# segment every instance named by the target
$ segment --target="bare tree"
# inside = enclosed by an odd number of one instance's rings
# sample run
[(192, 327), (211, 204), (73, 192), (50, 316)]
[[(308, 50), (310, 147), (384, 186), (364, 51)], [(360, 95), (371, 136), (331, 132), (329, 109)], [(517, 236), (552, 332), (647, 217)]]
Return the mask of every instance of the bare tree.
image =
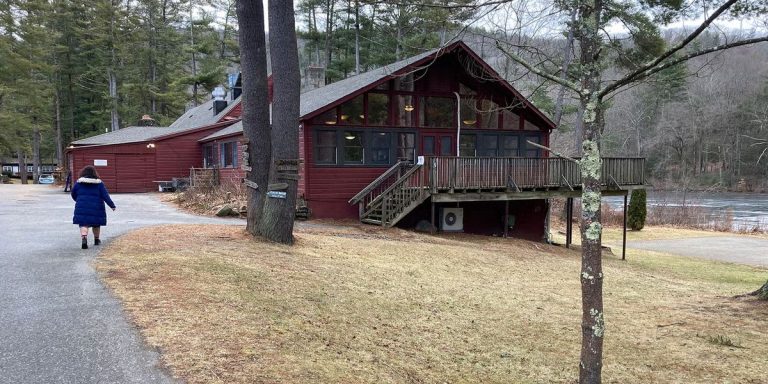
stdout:
[(744, 45), (768, 41), (768, 36), (739, 40), (714, 47), (686, 53), (685, 49), (717, 19), (731, 9), (738, 0), (727, 0), (706, 17), (696, 29), (679, 42), (666, 49), (657, 49), (634, 57), (626, 55), (631, 60), (628, 71), (609, 81), (604, 80), (604, 67), (610, 56), (631, 53), (618, 49), (605, 29), (610, 23), (619, 22), (626, 26), (633, 37), (653, 38), (654, 24), (643, 12), (656, 12), (659, 16), (656, 21), (669, 21), (668, 15), (680, 11), (681, 3), (660, 1), (653, 4), (639, 1), (619, 4), (610, 0), (573, 0), (556, 2), (565, 13), (576, 11), (576, 16), (570, 26), (574, 30), (575, 42), (579, 49), (574, 64), (579, 69), (565, 79), (559, 76), (544, 63), (540, 64), (529, 61), (500, 42), (496, 45), (513, 60), (541, 78), (565, 87), (579, 98), (579, 105), (584, 111), (581, 121), (583, 130), (581, 144), (583, 155), (579, 162), (583, 184), (582, 189), (582, 214), (581, 218), (582, 250), (581, 284), (582, 292), (582, 342), (579, 383), (601, 383), (603, 341), (605, 330), (602, 287), (603, 279), (601, 252), (601, 239), (602, 229), (600, 213), (601, 199), (600, 179), (601, 167), (601, 137), (605, 124), (604, 115), (608, 106), (606, 101), (619, 90), (644, 80), (665, 69), (709, 53)]

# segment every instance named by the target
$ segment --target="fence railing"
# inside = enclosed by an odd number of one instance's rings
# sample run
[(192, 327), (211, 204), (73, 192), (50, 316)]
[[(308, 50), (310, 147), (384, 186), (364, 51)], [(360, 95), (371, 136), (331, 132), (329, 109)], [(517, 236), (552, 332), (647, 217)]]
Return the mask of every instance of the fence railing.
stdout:
[[(425, 162), (425, 172), (428, 176), (429, 186), (433, 193), (439, 191), (474, 190), (521, 189), (577, 186), (581, 184), (581, 176), (578, 164), (566, 159), (556, 158), (510, 158), (452, 157), (426, 157)], [(602, 158), (601, 184), (607, 187), (615, 185), (641, 185), (645, 183), (644, 158)]]

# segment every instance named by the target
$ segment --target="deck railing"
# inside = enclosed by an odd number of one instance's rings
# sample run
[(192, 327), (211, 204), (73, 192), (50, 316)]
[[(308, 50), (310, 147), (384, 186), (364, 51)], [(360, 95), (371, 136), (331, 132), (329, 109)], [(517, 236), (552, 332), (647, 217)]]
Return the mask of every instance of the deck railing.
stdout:
[[(573, 187), (581, 184), (581, 177), (578, 164), (566, 159), (556, 158), (492, 158), (470, 157), (426, 157), (425, 162), (425, 171), (429, 177), (429, 186), (433, 193), (441, 191), (472, 190), (518, 190), (534, 188)], [(626, 185), (641, 185), (645, 183), (644, 158), (602, 158), (601, 184), (606, 187)]]

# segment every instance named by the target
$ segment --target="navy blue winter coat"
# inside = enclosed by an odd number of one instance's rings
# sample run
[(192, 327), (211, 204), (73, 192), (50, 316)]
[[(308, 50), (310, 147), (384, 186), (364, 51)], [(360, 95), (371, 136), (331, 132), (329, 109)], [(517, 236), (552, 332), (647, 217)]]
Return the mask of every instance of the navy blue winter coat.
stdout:
[(110, 197), (106, 188), (100, 179), (80, 178), (74, 185), (71, 192), (72, 199), (76, 202), (73, 219), (73, 224), (92, 227), (106, 225), (106, 212), (104, 202), (113, 209), (116, 207)]

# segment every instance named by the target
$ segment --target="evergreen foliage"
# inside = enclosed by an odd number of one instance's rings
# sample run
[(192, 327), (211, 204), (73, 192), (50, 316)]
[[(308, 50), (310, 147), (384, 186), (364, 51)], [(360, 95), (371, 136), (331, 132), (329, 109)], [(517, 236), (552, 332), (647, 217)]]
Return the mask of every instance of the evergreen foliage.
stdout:
[(638, 189), (632, 191), (627, 214), (627, 224), (630, 229), (638, 231), (644, 228), (647, 213), (646, 198), (647, 194), (645, 189)]
[[(0, 157), (15, 156), (19, 151), (31, 159), (33, 130), (40, 130), (42, 135), (41, 155), (45, 162), (55, 161), (57, 154), (71, 141), (111, 130), (113, 115), (119, 128), (136, 125), (141, 117), (147, 113), (162, 126), (170, 124), (189, 107), (205, 100), (212, 89), (224, 81), (227, 68), (237, 62), (236, 21), (233, 8), (234, 0), (201, 1), (197, 0), (114, 0), (87, 1), (70, 0), (9, 0), (0, 2)], [(55, 137), (59, 126), (61, 138)]]

